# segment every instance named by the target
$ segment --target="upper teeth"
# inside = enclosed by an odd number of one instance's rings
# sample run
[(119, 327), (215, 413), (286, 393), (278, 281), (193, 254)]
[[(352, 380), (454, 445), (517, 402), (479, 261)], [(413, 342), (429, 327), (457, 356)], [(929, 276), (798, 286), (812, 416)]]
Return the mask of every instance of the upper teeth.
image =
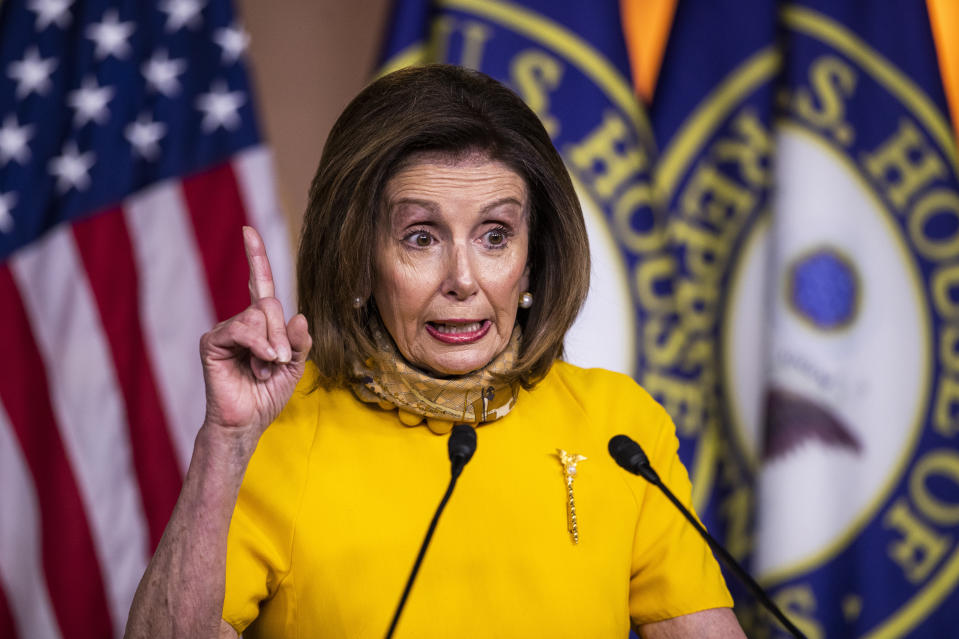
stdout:
[(468, 333), (478, 331), (481, 327), (480, 321), (467, 324), (455, 324), (455, 325), (435, 323), (434, 326), (438, 332), (446, 334), (457, 334)]

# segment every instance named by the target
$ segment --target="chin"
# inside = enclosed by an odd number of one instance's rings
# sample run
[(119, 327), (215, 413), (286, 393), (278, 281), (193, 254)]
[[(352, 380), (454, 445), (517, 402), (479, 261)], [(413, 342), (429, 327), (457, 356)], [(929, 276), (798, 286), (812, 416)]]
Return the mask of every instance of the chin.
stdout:
[(477, 357), (459, 358), (437, 358), (423, 364), (423, 367), (439, 376), (457, 376), (466, 375), (486, 366), (492, 358), (486, 358), (482, 356)]
[(467, 375), (483, 367), (483, 364), (473, 366), (429, 366), (426, 368), (437, 376), (442, 377), (460, 376)]

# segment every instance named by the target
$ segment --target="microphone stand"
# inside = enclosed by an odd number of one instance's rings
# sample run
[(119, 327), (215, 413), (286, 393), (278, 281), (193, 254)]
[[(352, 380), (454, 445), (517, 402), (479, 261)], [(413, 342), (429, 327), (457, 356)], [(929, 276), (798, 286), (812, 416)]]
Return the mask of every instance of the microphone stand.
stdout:
[(455, 425), (452, 430), (448, 446), (451, 463), (451, 478), (446, 491), (433, 517), (419, 551), (386, 635), (386, 639), (390, 639), (394, 632), (430, 542), (438, 523), (439, 518), (451, 496), (457, 480), (463, 469), (475, 450), (476, 444), (476, 437), (475, 430), (471, 427), (463, 424)]
[(767, 610), (797, 639), (806, 639), (805, 635), (792, 623), (769, 597), (764, 590), (718, 541), (714, 539), (711, 535), (663, 483), (639, 444), (624, 435), (616, 435), (609, 441), (609, 450), (616, 463), (628, 471), (642, 477), (659, 489), (682, 514), (726, 565), (730, 568)]

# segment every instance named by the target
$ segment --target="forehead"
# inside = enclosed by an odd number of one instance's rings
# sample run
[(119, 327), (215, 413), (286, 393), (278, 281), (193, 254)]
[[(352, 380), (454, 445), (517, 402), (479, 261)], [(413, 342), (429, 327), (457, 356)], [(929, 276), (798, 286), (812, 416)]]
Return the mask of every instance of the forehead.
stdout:
[(481, 205), (501, 200), (505, 202), (513, 199), (525, 212), (528, 207), (527, 187), (524, 178), (504, 163), (479, 153), (458, 157), (440, 154), (417, 154), (404, 162), (385, 185), (384, 200), (388, 211), (405, 204), (474, 201)]

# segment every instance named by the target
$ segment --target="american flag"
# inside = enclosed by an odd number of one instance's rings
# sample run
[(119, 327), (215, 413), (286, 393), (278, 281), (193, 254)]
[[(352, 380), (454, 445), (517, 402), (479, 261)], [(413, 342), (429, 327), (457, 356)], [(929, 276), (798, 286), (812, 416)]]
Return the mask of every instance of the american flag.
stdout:
[(255, 225), (265, 238), (278, 282), (290, 282), (289, 240), (276, 204), (270, 156), (260, 142), (244, 60), (248, 40), (228, 0), (161, 0), (154, 2), (91, 0), (6, 0), (0, 3), (0, 636), (21, 639), (120, 636), (137, 583), (170, 515), (203, 417), (204, 396), (196, 342), (214, 323), (243, 309), (248, 301), (240, 225)]

